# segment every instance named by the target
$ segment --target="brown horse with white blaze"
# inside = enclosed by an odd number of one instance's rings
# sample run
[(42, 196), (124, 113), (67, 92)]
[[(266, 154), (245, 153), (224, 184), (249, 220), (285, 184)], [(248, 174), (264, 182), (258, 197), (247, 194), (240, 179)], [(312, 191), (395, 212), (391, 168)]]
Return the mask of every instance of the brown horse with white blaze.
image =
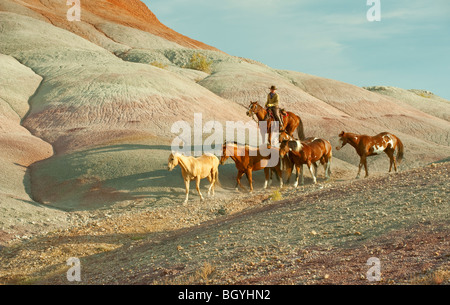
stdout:
[[(286, 116), (283, 116), (283, 126), (280, 126), (280, 129), (285, 131), (288, 135), (292, 137), (295, 130), (297, 130), (299, 140), (305, 139), (303, 122), (300, 117), (291, 112), (285, 112)], [(254, 118), (255, 115), (258, 122), (267, 121), (267, 131), (270, 136), (271, 124), (275, 119), (271, 118), (266, 109), (258, 104), (258, 102), (251, 102), (246, 113), (249, 117)], [(281, 112), (280, 115), (284, 115)], [(270, 137), (269, 142), (270, 144)]]
[[(396, 173), (397, 171), (397, 164), (400, 164), (404, 154), (404, 146), (400, 139), (391, 133), (385, 132), (379, 134), (375, 136), (372, 136), (349, 133), (342, 131), (339, 135), (342, 146), (335, 149), (339, 150), (347, 144), (349, 144), (355, 148), (357, 153), (360, 157), (359, 169), (356, 177), (358, 180), (363, 164), (365, 168), (366, 176), (368, 177), (367, 157), (380, 154), (383, 152), (387, 154), (390, 159), (390, 163), (389, 172), (391, 172), (393, 165)], [(395, 151), (397, 148), (397, 157), (394, 156)]]
[(265, 177), (265, 183), (264, 188), (267, 188), (269, 180), (269, 175), (271, 170), (274, 170), (280, 180), (280, 189), (283, 185), (282, 174), (281, 172), (279, 158), (279, 150), (273, 147), (268, 148), (268, 156), (263, 156), (259, 148), (251, 147), (247, 145), (243, 145), (229, 142), (231, 143), (224, 143), (222, 149), (222, 156), (220, 160), (220, 164), (224, 164), (227, 159), (230, 158), (234, 161), (238, 172), (236, 180), (236, 190), (239, 186), (244, 189), (246, 188), (240, 182), (242, 176), (246, 174), (248, 180), (250, 185), (250, 192), (253, 192), (253, 183), (252, 172), (264, 169)]
[[(284, 158), (287, 154), (296, 168), (296, 180), (294, 187), (298, 187), (299, 170), (301, 177), (301, 184), (304, 184), (303, 171), (303, 165), (305, 164), (309, 169), (315, 185), (317, 182), (317, 169), (316, 162), (319, 161), (324, 167), (326, 180), (330, 179), (331, 164), (332, 156), (332, 147), (329, 141), (317, 138), (309, 138), (305, 141), (293, 140), (283, 140), (280, 145), (280, 158)], [(315, 171), (313, 173), (313, 166), (315, 167)], [(292, 168), (287, 169), (292, 171)]]

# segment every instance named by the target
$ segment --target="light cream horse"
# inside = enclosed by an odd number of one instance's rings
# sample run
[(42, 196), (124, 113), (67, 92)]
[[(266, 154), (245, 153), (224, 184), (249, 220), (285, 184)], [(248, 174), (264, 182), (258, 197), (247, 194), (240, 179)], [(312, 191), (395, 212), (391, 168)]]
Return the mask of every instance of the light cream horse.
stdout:
[(219, 184), (218, 177), (219, 173), (218, 172), (219, 160), (214, 154), (205, 154), (197, 158), (185, 156), (178, 153), (171, 153), (168, 160), (168, 170), (172, 171), (178, 164), (181, 168), (182, 174), (185, 184), (186, 190), (186, 197), (184, 203), (185, 205), (188, 201), (190, 182), (192, 180), (196, 180), (196, 187), (202, 202), (204, 199), (200, 191), (200, 179), (208, 178), (210, 185), (208, 192), (208, 197), (211, 192), (214, 197), (214, 189), (216, 182)]

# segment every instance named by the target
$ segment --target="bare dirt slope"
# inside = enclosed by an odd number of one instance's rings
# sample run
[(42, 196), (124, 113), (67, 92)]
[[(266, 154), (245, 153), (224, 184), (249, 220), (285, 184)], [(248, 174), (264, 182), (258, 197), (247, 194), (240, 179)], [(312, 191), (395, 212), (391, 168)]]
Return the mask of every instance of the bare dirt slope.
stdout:
[(4, 283), (67, 284), (65, 261), (70, 257), (80, 257), (82, 266), (82, 284), (344, 284), (368, 284), (366, 277), (368, 257), (378, 257), (381, 262), (381, 284), (418, 283), (450, 283), (449, 222), (449, 163), (442, 163), (391, 175), (383, 175), (361, 180), (344, 180), (305, 186), (298, 189), (286, 188), (281, 191), (282, 200), (276, 201), (264, 192), (258, 192), (254, 196), (240, 195), (229, 201), (209, 200), (204, 203), (193, 202), (187, 206), (178, 205), (152, 210), (136, 204), (125, 213), (100, 215), (93, 212), (89, 216), (93, 221), (83, 226), (78, 226), (3, 248), (1, 252), (0, 281)]

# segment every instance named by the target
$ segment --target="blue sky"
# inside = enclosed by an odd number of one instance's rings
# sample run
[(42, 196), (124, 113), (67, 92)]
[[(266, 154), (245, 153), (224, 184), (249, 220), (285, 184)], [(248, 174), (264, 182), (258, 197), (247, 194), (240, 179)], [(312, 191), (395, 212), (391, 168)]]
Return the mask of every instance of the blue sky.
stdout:
[(359, 86), (384, 85), (410, 89), (425, 89), (450, 100), (450, 0), (381, 0), (381, 21), (369, 22), (366, 17), (367, 12), (373, 5), (367, 5), (367, 0), (191, 0), (143, 0), (162, 23), (180, 33), (213, 46), (231, 55), (254, 59), (274, 68), (297, 71), (342, 81)]

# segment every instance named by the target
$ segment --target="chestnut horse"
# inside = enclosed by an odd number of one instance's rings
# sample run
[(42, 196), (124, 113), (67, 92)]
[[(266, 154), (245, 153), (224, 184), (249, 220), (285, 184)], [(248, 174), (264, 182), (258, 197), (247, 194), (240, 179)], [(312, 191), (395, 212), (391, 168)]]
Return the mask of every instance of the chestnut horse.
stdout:
[[(301, 118), (291, 112), (286, 112), (286, 116), (284, 116), (281, 110), (280, 112), (280, 116), (283, 116), (283, 125), (280, 129), (285, 131), (288, 135), (292, 137), (295, 130), (297, 129), (298, 137), (301, 140), (305, 139), (304, 130), (303, 124)], [(258, 122), (267, 121), (267, 131), (269, 134), (269, 144), (270, 142), (270, 138), (271, 122), (275, 120), (268, 114), (267, 110), (258, 104), (258, 102), (253, 102), (251, 101), (246, 114), (253, 119), (255, 114)]]
[[(280, 180), (280, 189), (283, 185), (282, 174), (278, 157), (279, 151), (275, 148), (269, 148), (270, 152), (269, 156), (262, 156), (259, 148), (251, 147), (247, 145), (241, 145), (229, 142), (230, 143), (224, 143), (222, 149), (222, 156), (220, 160), (220, 164), (224, 164), (229, 157), (233, 160), (238, 171), (237, 177), (236, 190), (239, 186), (245, 190), (240, 181), (241, 177), (246, 174), (250, 187), (250, 192), (253, 192), (252, 176), (252, 172), (264, 169), (265, 177), (265, 183), (264, 188), (267, 188), (269, 180), (269, 176), (270, 170), (275, 170), (277, 176)], [(268, 167), (269, 163), (274, 161), (269, 159), (274, 156), (276, 157), (276, 165), (272, 167)]]
[[(386, 132), (381, 133), (375, 136), (361, 135), (342, 131), (339, 135), (341, 143), (341, 147), (336, 148), (338, 151), (348, 143), (355, 148), (357, 153), (360, 157), (359, 169), (356, 177), (358, 180), (363, 164), (365, 168), (366, 177), (369, 177), (366, 157), (380, 154), (383, 152), (387, 154), (390, 159), (389, 173), (392, 169), (392, 165), (394, 165), (395, 172), (397, 172), (397, 164), (400, 164), (404, 154), (404, 148), (403, 144), (398, 137), (390, 133)], [(394, 155), (396, 149), (398, 149), (396, 158)]]
[[(291, 161), (296, 167), (296, 180), (294, 187), (298, 187), (299, 170), (301, 175), (301, 184), (304, 185), (303, 169), (303, 165), (306, 164), (312, 176), (315, 185), (317, 182), (317, 167), (316, 162), (319, 160), (324, 167), (326, 180), (330, 180), (330, 171), (332, 156), (332, 147), (329, 141), (323, 139), (313, 138), (309, 138), (302, 142), (298, 140), (282, 140), (280, 147), (280, 158), (284, 158), (287, 154)], [(289, 172), (288, 175), (290, 177), (292, 171), (292, 167), (288, 167)], [(313, 165), (315, 168), (315, 175), (313, 172)]]
[(216, 183), (219, 184), (218, 176), (219, 174), (218, 170), (219, 162), (218, 158), (214, 155), (210, 154), (205, 154), (197, 158), (184, 156), (178, 153), (171, 153), (168, 159), (168, 170), (172, 171), (178, 164), (181, 168), (182, 174), (186, 190), (186, 197), (184, 203), (185, 205), (188, 201), (190, 181), (192, 180), (196, 180), (196, 188), (202, 202), (204, 199), (200, 191), (200, 180), (207, 177), (210, 183), (210, 186), (207, 194), (210, 195), (211, 189), (214, 197), (214, 188)]

